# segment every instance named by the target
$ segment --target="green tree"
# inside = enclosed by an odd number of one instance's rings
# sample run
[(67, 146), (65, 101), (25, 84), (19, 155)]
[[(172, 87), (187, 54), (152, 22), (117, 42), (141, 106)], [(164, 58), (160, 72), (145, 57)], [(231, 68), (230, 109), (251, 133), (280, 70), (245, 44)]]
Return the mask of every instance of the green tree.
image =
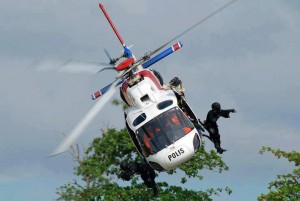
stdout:
[(292, 170), (292, 172), (287, 174), (281, 175), (277, 175), (277, 179), (274, 181), (270, 182), (268, 187), (269, 191), (267, 194), (261, 194), (258, 198), (259, 201), (294, 201), (299, 201), (300, 199), (300, 167), (299, 169), (300, 161), (300, 153), (295, 151), (287, 152), (283, 151), (279, 149), (274, 149), (270, 147), (264, 147), (264, 145), (260, 151), (260, 155), (267, 151), (270, 152), (275, 155), (278, 159), (282, 157), (288, 159), (289, 162), (294, 162), (296, 168)]
[(123, 111), (127, 109), (128, 107), (128, 105), (122, 101), (118, 99), (113, 99), (111, 103), (116, 106), (121, 106), (123, 110)]
[[(75, 169), (75, 174), (80, 177), (79, 181), (75, 180), (57, 188), (58, 200), (84, 200), (88, 201), (95, 200), (118, 200), (118, 193), (122, 192), (121, 200), (208, 200), (212, 200), (212, 195), (218, 195), (223, 190), (230, 194), (232, 190), (227, 187), (225, 189), (217, 188), (219, 189), (195, 190), (189, 190), (179, 186), (172, 186), (165, 182), (158, 182), (159, 190), (159, 195), (156, 199), (152, 197), (152, 190), (147, 188), (139, 179), (136, 175), (133, 179), (130, 186), (120, 185), (120, 179), (118, 179), (118, 168), (121, 161), (126, 160), (130, 162), (141, 160), (125, 129), (119, 130), (110, 128), (102, 132), (102, 136), (95, 139), (85, 152), (85, 157), (82, 159), (78, 158), (78, 154), (75, 154), (78, 165)], [(195, 178), (202, 179), (201, 170), (206, 169), (221, 172), (229, 169), (226, 165), (216, 153), (215, 151), (206, 152), (204, 144), (194, 157), (188, 162), (180, 166), (178, 170), (171, 171), (169, 174), (175, 174), (179, 171), (183, 171), (185, 174), (181, 179), (182, 184), (186, 182), (188, 178)]]
[[(163, 201), (168, 200), (198, 200), (209, 201), (213, 195), (219, 195), (223, 190), (229, 194), (233, 191), (227, 187), (224, 189), (220, 188), (216, 189), (211, 188), (204, 190), (189, 190), (179, 186), (170, 185), (166, 182), (158, 182), (157, 185), (159, 188), (159, 197), (153, 198), (152, 189), (148, 189), (136, 175), (131, 181), (131, 185), (127, 186), (118, 177), (120, 163), (125, 159), (128, 163), (140, 161), (141, 157), (138, 153), (128, 134), (126, 129), (117, 130), (113, 128), (109, 128), (102, 131), (101, 137), (95, 138), (85, 152), (83, 157), (80, 156), (78, 147), (72, 146), (72, 152), (73, 158), (78, 164), (73, 173), (79, 177), (79, 181), (75, 180), (62, 186), (57, 189), (58, 199), (56, 200), (77, 201), (119, 200), (159, 200)], [(182, 171), (184, 175), (180, 180), (182, 184), (186, 183), (189, 178), (196, 178), (200, 181), (204, 178), (201, 174), (201, 170), (208, 170), (221, 172), (228, 170), (227, 166), (222, 160), (220, 156), (214, 151), (206, 152), (204, 142), (200, 149), (192, 159), (175, 170), (168, 172), (168, 174), (177, 174)], [(113, 100), (113, 104), (118, 106), (123, 105), (123, 109), (126, 109), (123, 103), (117, 100)]]

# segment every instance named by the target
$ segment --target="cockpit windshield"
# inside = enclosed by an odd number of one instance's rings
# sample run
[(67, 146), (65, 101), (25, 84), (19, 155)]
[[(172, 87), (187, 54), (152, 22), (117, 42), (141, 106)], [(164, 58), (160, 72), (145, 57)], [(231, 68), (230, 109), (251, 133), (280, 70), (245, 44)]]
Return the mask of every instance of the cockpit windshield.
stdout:
[(137, 136), (140, 142), (143, 151), (146, 156), (154, 154), (178, 140), (187, 134), (193, 129), (193, 125), (187, 117), (183, 113), (179, 108), (175, 107), (159, 115), (148, 122), (141, 127), (137, 131)]

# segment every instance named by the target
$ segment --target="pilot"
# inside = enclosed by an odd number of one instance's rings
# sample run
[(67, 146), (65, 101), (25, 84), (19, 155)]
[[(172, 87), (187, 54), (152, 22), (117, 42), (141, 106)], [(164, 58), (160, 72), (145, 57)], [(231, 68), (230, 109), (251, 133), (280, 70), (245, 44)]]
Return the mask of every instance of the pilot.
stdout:
[(165, 118), (165, 122), (164, 122), (166, 126), (169, 126), (180, 125), (180, 122), (176, 114), (174, 112), (172, 116), (170, 114), (169, 116), (170, 112), (167, 117)]
[(174, 113), (172, 117), (172, 122), (176, 125), (180, 125), (180, 122), (176, 114)]
[(130, 165), (123, 161), (120, 166), (121, 170), (120, 177), (124, 180), (128, 181), (130, 180), (132, 175), (136, 174), (140, 175), (146, 186), (153, 189), (154, 196), (157, 196), (158, 190), (156, 185), (155, 178), (156, 177), (154, 169), (143, 159), (141, 163), (138, 163), (136, 162)]
[(152, 139), (156, 133), (157, 134), (160, 130), (160, 128), (155, 126), (156, 125), (152, 125), (152, 127), (149, 127), (146, 129), (149, 134)]
[(171, 119), (172, 121), (167, 120), (167, 121), (166, 125), (168, 126), (172, 126), (173, 128), (177, 126), (180, 126), (180, 128), (182, 128), (186, 135), (187, 134), (192, 130), (192, 128), (185, 126), (186, 127), (182, 127), (181, 124), (180, 120), (179, 120), (177, 115), (175, 114), (177, 113), (174, 113)]
[(144, 134), (143, 138), (145, 146), (146, 146), (152, 155), (153, 151), (151, 148), (150, 141), (149, 137), (145, 134)]
[(217, 121), (219, 117), (229, 118), (230, 117), (229, 115), (230, 113), (234, 113), (237, 111), (234, 109), (223, 110), (222, 111), (221, 106), (218, 102), (216, 102), (212, 104), (212, 110), (209, 111), (207, 115), (206, 121), (204, 122), (204, 126), (205, 128), (209, 133), (210, 138), (213, 143), (218, 153), (222, 154), (222, 153), (227, 150), (221, 148), (220, 136), (218, 128)]

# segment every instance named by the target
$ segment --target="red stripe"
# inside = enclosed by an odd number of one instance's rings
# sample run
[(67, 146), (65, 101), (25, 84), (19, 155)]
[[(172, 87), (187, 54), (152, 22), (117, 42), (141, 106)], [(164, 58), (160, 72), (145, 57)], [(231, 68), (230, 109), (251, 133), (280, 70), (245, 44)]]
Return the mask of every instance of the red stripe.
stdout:
[(101, 95), (100, 91), (98, 91), (93, 94), (93, 98), (96, 99), (101, 96)]
[(104, 4), (99, 4), (99, 6), (103, 12), (105, 16), (110, 24), (113, 30), (117, 36), (121, 44), (123, 45), (125, 44), (123, 40), (119, 34), (115, 26), (110, 18), (103, 5)]
[(122, 90), (124, 93), (125, 95), (126, 93), (126, 91), (128, 87), (128, 80), (124, 81), (126, 82), (123, 82), (122, 86)]
[[(143, 76), (143, 77), (147, 77), (152, 80), (158, 89), (161, 90), (163, 89), (158, 80), (149, 70), (143, 70), (139, 72), (136, 74)], [(124, 93), (125, 95), (128, 87), (128, 78), (127, 80), (123, 82), (122, 86), (122, 90)]]
[(180, 48), (179, 43), (177, 43), (174, 45), (173, 46), (174, 51), (178, 50)]
[(145, 70), (138, 72), (138, 74), (143, 76), (146, 77), (150, 78), (152, 80), (159, 90), (163, 89), (160, 84), (157, 78), (148, 70)]

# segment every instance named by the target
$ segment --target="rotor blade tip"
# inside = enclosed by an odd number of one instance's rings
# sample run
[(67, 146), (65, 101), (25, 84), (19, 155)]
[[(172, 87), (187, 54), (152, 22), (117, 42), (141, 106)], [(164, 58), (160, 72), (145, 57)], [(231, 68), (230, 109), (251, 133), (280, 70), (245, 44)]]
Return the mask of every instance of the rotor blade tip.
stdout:
[(52, 158), (56, 156), (60, 155), (66, 152), (67, 151), (63, 151), (59, 152), (55, 151), (51, 153), (52, 154), (47, 157), (48, 158)]

